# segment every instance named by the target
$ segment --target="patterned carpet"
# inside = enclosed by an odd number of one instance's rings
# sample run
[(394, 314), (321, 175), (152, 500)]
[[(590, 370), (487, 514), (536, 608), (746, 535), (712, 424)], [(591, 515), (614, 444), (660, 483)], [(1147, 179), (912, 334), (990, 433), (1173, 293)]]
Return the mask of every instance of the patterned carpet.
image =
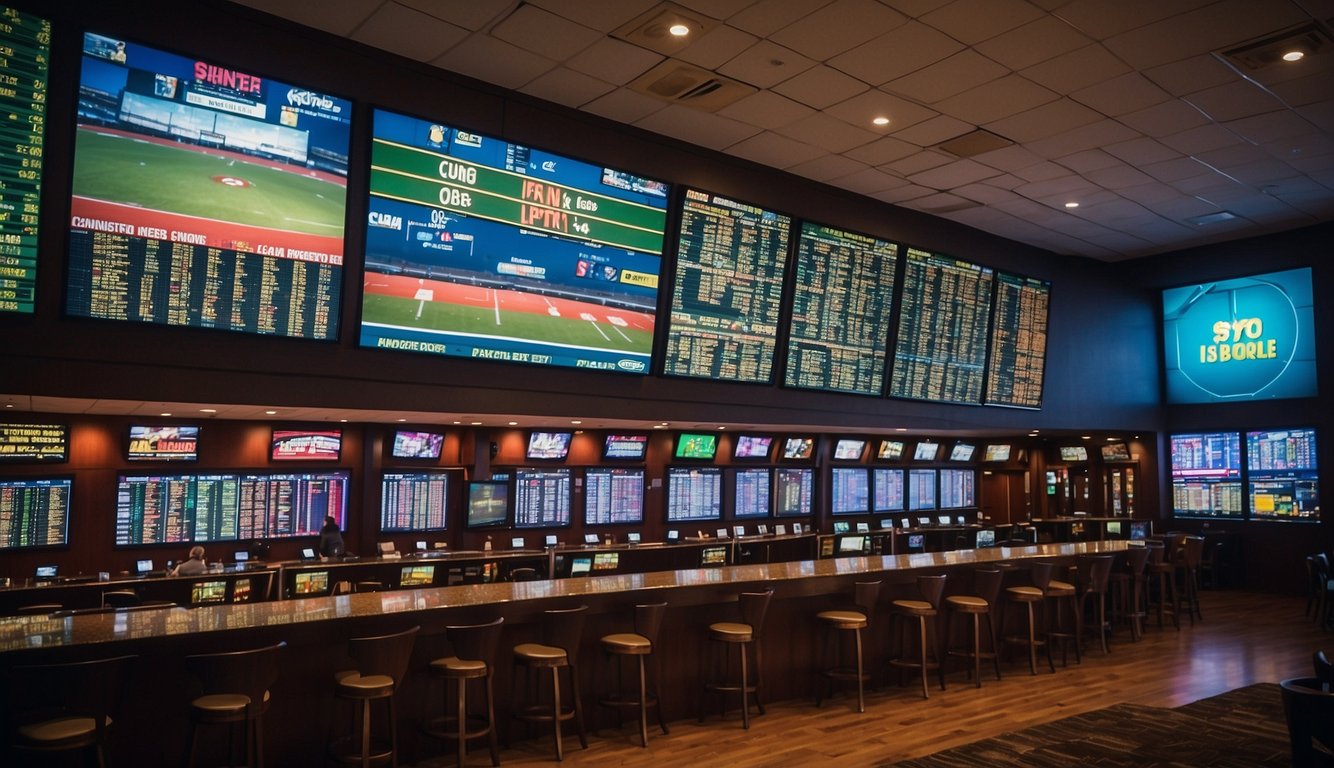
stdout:
[(1228, 768), (1289, 767), (1290, 751), (1279, 686), (1267, 683), (1249, 686), (1173, 709), (1127, 704), (1121, 704), (891, 765), (895, 768), (975, 768), (979, 766), (1000, 766), (1004, 768), (1060, 768), (1066, 766), (1095, 766), (1099, 768), (1195, 768), (1201, 766)]

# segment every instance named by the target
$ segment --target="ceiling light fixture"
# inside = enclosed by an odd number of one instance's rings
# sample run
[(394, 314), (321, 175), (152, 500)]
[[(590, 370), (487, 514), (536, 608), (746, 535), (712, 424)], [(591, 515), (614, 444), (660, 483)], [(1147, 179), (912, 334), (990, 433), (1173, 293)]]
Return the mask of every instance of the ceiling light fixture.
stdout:
[(159, 415), (163, 417), (168, 417), (172, 416), (172, 412), (163, 412), (159, 414)]
[(264, 413), (271, 416), (273, 415), (277, 415), (277, 411), (275, 410), (265, 410)]
[(217, 409), (211, 408), (202, 408), (198, 410), (202, 413), (218, 413)]
[(689, 26), (683, 23), (676, 23), (669, 26), (668, 30), (670, 34), (676, 37), (686, 37), (690, 32)]
[(872, 123), (877, 126), (884, 126), (890, 124), (890, 118), (883, 116), (878, 116), (872, 119)]
[(517, 426), (519, 422), (515, 421), (509, 421), (508, 424), (510, 426)]
[(1080, 203), (1076, 201), (1072, 201), (1070, 202), (1066, 202), (1064, 205), (1065, 208), (1070, 209), (1078, 208), (1080, 205)]
[(1305, 57), (1305, 51), (1295, 49), (1284, 53), (1281, 58), (1285, 61), (1290, 62), (1295, 62), (1299, 61)]
[(582, 420), (571, 420), (571, 424), (574, 425), (580, 425), (583, 423)]

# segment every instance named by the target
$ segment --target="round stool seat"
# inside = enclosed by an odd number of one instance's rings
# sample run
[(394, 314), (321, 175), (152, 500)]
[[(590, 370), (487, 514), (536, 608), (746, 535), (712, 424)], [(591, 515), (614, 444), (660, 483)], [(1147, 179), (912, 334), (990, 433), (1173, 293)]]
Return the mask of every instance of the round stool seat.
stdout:
[(956, 595), (952, 596), (946, 598), (946, 602), (953, 608), (958, 611), (965, 613), (986, 613), (990, 607), (988, 601), (980, 597)]
[(514, 647), (514, 657), (516, 662), (523, 663), (533, 666), (559, 666), (568, 663), (568, 657), (566, 651), (561, 647), (543, 645), (538, 643), (524, 643)]
[(915, 616), (928, 617), (937, 615), (937, 612), (930, 602), (915, 600), (894, 600), (891, 605), (899, 611), (908, 615)]
[(632, 655), (649, 654), (652, 650), (652, 644), (649, 639), (641, 635), (633, 633), (618, 633), (602, 637), (601, 642), (605, 651), (611, 653)]
[(394, 691), (394, 679), (387, 675), (363, 675), (355, 671), (346, 671), (335, 674), (336, 694), (353, 698), (375, 698), (391, 696)]
[(710, 638), (723, 642), (742, 643), (751, 643), (753, 636), (753, 629), (751, 625), (731, 622), (720, 622), (709, 625)]
[(816, 618), (833, 625), (839, 629), (859, 629), (868, 627), (868, 620), (865, 614), (857, 611), (843, 610), (831, 610), (817, 613)]
[(1010, 599), (1019, 602), (1039, 602), (1043, 600), (1045, 596), (1043, 590), (1030, 586), (1016, 586), (1007, 588), (1007, 594)]
[[(67, 742), (76, 743), (92, 738), (96, 732), (96, 719), (88, 717), (66, 717), (25, 725), (18, 728), (17, 732), (21, 739), (32, 745), (54, 748)], [(110, 726), (110, 717), (106, 723)]]
[(474, 678), (487, 676), (488, 667), (484, 660), (464, 659), (453, 657), (447, 657), (434, 660), (429, 664), (428, 668), (431, 673), (440, 676), (451, 678)]
[(1052, 597), (1057, 597), (1074, 596), (1076, 592), (1075, 586), (1067, 582), (1052, 580), (1048, 585), (1046, 595)]
[[(195, 699), (191, 702), (191, 706), (202, 716), (224, 716), (241, 714), (251, 703), (250, 696), (238, 693), (221, 693), (202, 696)], [(265, 691), (265, 703), (268, 699), (268, 691)]]

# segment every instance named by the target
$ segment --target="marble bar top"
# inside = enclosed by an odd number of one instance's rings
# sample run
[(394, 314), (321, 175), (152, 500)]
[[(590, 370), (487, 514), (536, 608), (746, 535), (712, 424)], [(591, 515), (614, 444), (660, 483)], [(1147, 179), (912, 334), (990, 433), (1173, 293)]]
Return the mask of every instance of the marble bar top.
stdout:
[(55, 617), (28, 615), (0, 618), (0, 654), (21, 656), (23, 651), (186, 636), (263, 627), (288, 626), (417, 612), (568, 598), (610, 596), (631, 592), (672, 590), (763, 583), (774, 586), (802, 580), (881, 574), (888, 572), (981, 565), (1041, 558), (1068, 558), (1083, 554), (1108, 554), (1124, 551), (1129, 545), (1125, 540), (989, 548), (889, 556), (853, 557), (565, 579), (466, 585), (215, 606), (123, 611)]

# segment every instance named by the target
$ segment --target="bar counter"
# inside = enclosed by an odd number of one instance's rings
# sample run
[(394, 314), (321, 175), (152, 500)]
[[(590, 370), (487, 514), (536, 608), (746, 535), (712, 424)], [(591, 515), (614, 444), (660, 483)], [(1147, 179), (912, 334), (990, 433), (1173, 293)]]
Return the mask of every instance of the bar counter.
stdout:
[[(439, 688), (432, 688), (428, 699), (425, 669), (430, 660), (449, 653), (443, 630), (449, 625), (505, 619), (495, 683), (498, 719), (507, 720), (510, 676), (508, 647), (535, 639), (542, 610), (586, 604), (590, 609), (578, 657), (584, 702), (591, 716), (599, 681), (608, 679), (597, 639), (607, 633), (631, 630), (631, 608), (635, 603), (668, 602), (661, 640), (663, 708), (669, 721), (693, 715), (700, 683), (699, 660), (708, 623), (734, 619), (736, 597), (742, 591), (775, 590), (764, 637), (766, 700), (774, 701), (811, 695), (817, 637), (812, 617), (818, 611), (844, 602), (856, 581), (883, 580), (879, 609), (868, 640), (868, 668), (879, 673), (886, 657), (889, 600), (915, 595), (915, 577), (925, 573), (950, 573), (948, 593), (968, 592), (973, 568), (1009, 563), (1014, 578), (1027, 578), (1023, 563), (1037, 558), (1066, 564), (1083, 554), (1115, 554), (1128, 548), (1126, 541), (1101, 541), (873, 557), (854, 557), (513, 583), (492, 583), (205, 607), (131, 610), (68, 616), (17, 616), (0, 619), (0, 675), (16, 665), (138, 654), (140, 671), (130, 686), (112, 748), (122, 755), (130, 749), (138, 765), (174, 764), (184, 748), (192, 681), (181, 662), (186, 654), (253, 648), (283, 640), (289, 644), (266, 724), (267, 750), (273, 764), (298, 764), (302, 755), (320, 754), (333, 712), (332, 673), (347, 668), (346, 639), (421, 626), (406, 680), (399, 692), (400, 748), (409, 762), (443, 750), (444, 746), (418, 734), (428, 706), (439, 707)], [(734, 703), (724, 727), (740, 727)], [(151, 701), (151, 717), (141, 709)]]

